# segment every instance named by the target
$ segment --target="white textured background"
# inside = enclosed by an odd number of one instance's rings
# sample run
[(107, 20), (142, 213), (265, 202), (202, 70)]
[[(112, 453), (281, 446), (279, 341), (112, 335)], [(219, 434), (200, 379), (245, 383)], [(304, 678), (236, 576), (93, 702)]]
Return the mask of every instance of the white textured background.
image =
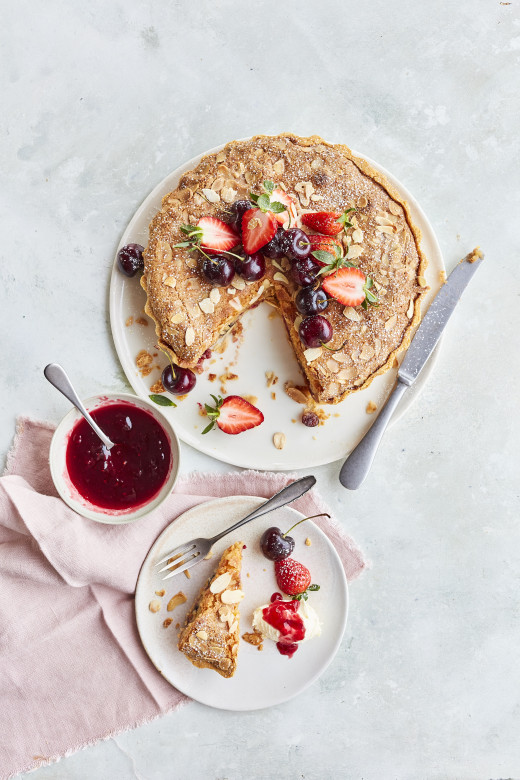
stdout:
[[(340, 464), (316, 470), (320, 490), (374, 564), (351, 588), (351, 615), (342, 649), (321, 680), (296, 700), (269, 711), (249, 714), (218, 713), (193, 702), (176, 714), (93, 747), (36, 773), (38, 780), (108, 780), (329, 778), (454, 778), (460, 779), (520, 777), (520, 689), (519, 378), (519, 285), (520, 29), (519, 0), (459, 2), (300, 0), (158, 2), (147, 0), (71, 2), (18, 0), (3, 6), (1, 30), (0, 334), (2, 347), (0, 452), (7, 452), (18, 413), (59, 421), (68, 404), (42, 380), (42, 366), (54, 359), (68, 367), (84, 397), (102, 388), (116, 392), (126, 387), (109, 334), (107, 300), (109, 273), (116, 245), (134, 210), (159, 180), (192, 155), (236, 137), (289, 130), (346, 143), (390, 169), (416, 195), (438, 234), (448, 270), (473, 246), (480, 243), (487, 257), (449, 325), (435, 373), (418, 403), (388, 434), (367, 482), (356, 494), (342, 490), (337, 479)], [(184, 447), (184, 469), (226, 470), (225, 466)]]

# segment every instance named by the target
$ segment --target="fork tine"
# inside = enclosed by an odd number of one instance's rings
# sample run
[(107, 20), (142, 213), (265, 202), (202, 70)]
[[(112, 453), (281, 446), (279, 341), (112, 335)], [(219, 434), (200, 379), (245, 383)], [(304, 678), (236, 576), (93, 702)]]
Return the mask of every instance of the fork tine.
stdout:
[(193, 540), (181, 545), (180, 545), (172, 551), (162, 559), (154, 564), (157, 566), (171, 559), (177, 558), (183, 554), (190, 550), (195, 546), (195, 542)]
[(188, 553), (193, 552), (198, 552), (196, 546), (193, 544), (174, 556), (170, 556), (166, 565), (156, 573), (160, 573), (168, 569), (174, 568), (182, 564), (183, 560)]
[(200, 552), (198, 551), (190, 556), (187, 561), (182, 562), (182, 564), (177, 567), (163, 578), (162, 577), (163, 581), (175, 575), (183, 572), (194, 565), (199, 562), (200, 558)]

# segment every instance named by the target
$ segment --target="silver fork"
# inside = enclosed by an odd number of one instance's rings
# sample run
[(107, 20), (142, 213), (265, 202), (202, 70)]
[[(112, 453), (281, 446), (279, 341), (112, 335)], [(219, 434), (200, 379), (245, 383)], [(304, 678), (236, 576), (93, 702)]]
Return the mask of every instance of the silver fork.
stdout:
[(281, 507), (296, 500), (309, 490), (316, 482), (315, 476), (307, 476), (295, 481), (285, 487), (248, 515), (212, 538), (196, 538), (184, 544), (180, 545), (155, 564), (157, 566), (166, 561), (169, 562), (158, 573), (172, 569), (163, 579), (165, 580), (192, 567), (203, 560), (213, 545), (223, 537), (239, 528), (245, 524), (258, 517)]

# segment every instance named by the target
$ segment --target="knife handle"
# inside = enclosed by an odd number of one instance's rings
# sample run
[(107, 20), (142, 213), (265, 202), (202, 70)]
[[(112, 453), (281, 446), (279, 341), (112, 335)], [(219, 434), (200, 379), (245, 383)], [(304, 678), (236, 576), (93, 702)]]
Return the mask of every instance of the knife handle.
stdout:
[(348, 489), (355, 490), (361, 486), (369, 471), (381, 439), (392, 415), (402, 396), (409, 387), (398, 379), (395, 387), (377, 418), (368, 432), (347, 458), (342, 467), (339, 477), (341, 484)]

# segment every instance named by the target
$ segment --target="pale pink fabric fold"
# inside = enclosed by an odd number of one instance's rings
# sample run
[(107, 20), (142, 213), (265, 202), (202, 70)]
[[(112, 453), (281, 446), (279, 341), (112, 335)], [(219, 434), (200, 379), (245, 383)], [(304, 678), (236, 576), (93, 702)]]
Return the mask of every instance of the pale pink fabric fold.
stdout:
[[(105, 526), (82, 518), (67, 507), (57, 495), (51, 479), (47, 459), (53, 426), (20, 418), (15, 443), (8, 459), (6, 474), (0, 480), (0, 778), (7, 778), (20, 771), (29, 770), (108, 736), (143, 723), (180, 706), (187, 699), (165, 681), (150, 662), (140, 642), (135, 624), (133, 594), (140, 566), (155, 538), (175, 517), (198, 503), (220, 496), (235, 495), (270, 496), (293, 478), (289, 475), (248, 471), (225, 474), (190, 474), (182, 477), (168, 500), (149, 517), (126, 526)], [(362, 553), (336, 522), (324, 519), (319, 524), (335, 545), (350, 581), (360, 574), (365, 565)], [(327, 509), (314, 489), (293, 505), (308, 516)]]

